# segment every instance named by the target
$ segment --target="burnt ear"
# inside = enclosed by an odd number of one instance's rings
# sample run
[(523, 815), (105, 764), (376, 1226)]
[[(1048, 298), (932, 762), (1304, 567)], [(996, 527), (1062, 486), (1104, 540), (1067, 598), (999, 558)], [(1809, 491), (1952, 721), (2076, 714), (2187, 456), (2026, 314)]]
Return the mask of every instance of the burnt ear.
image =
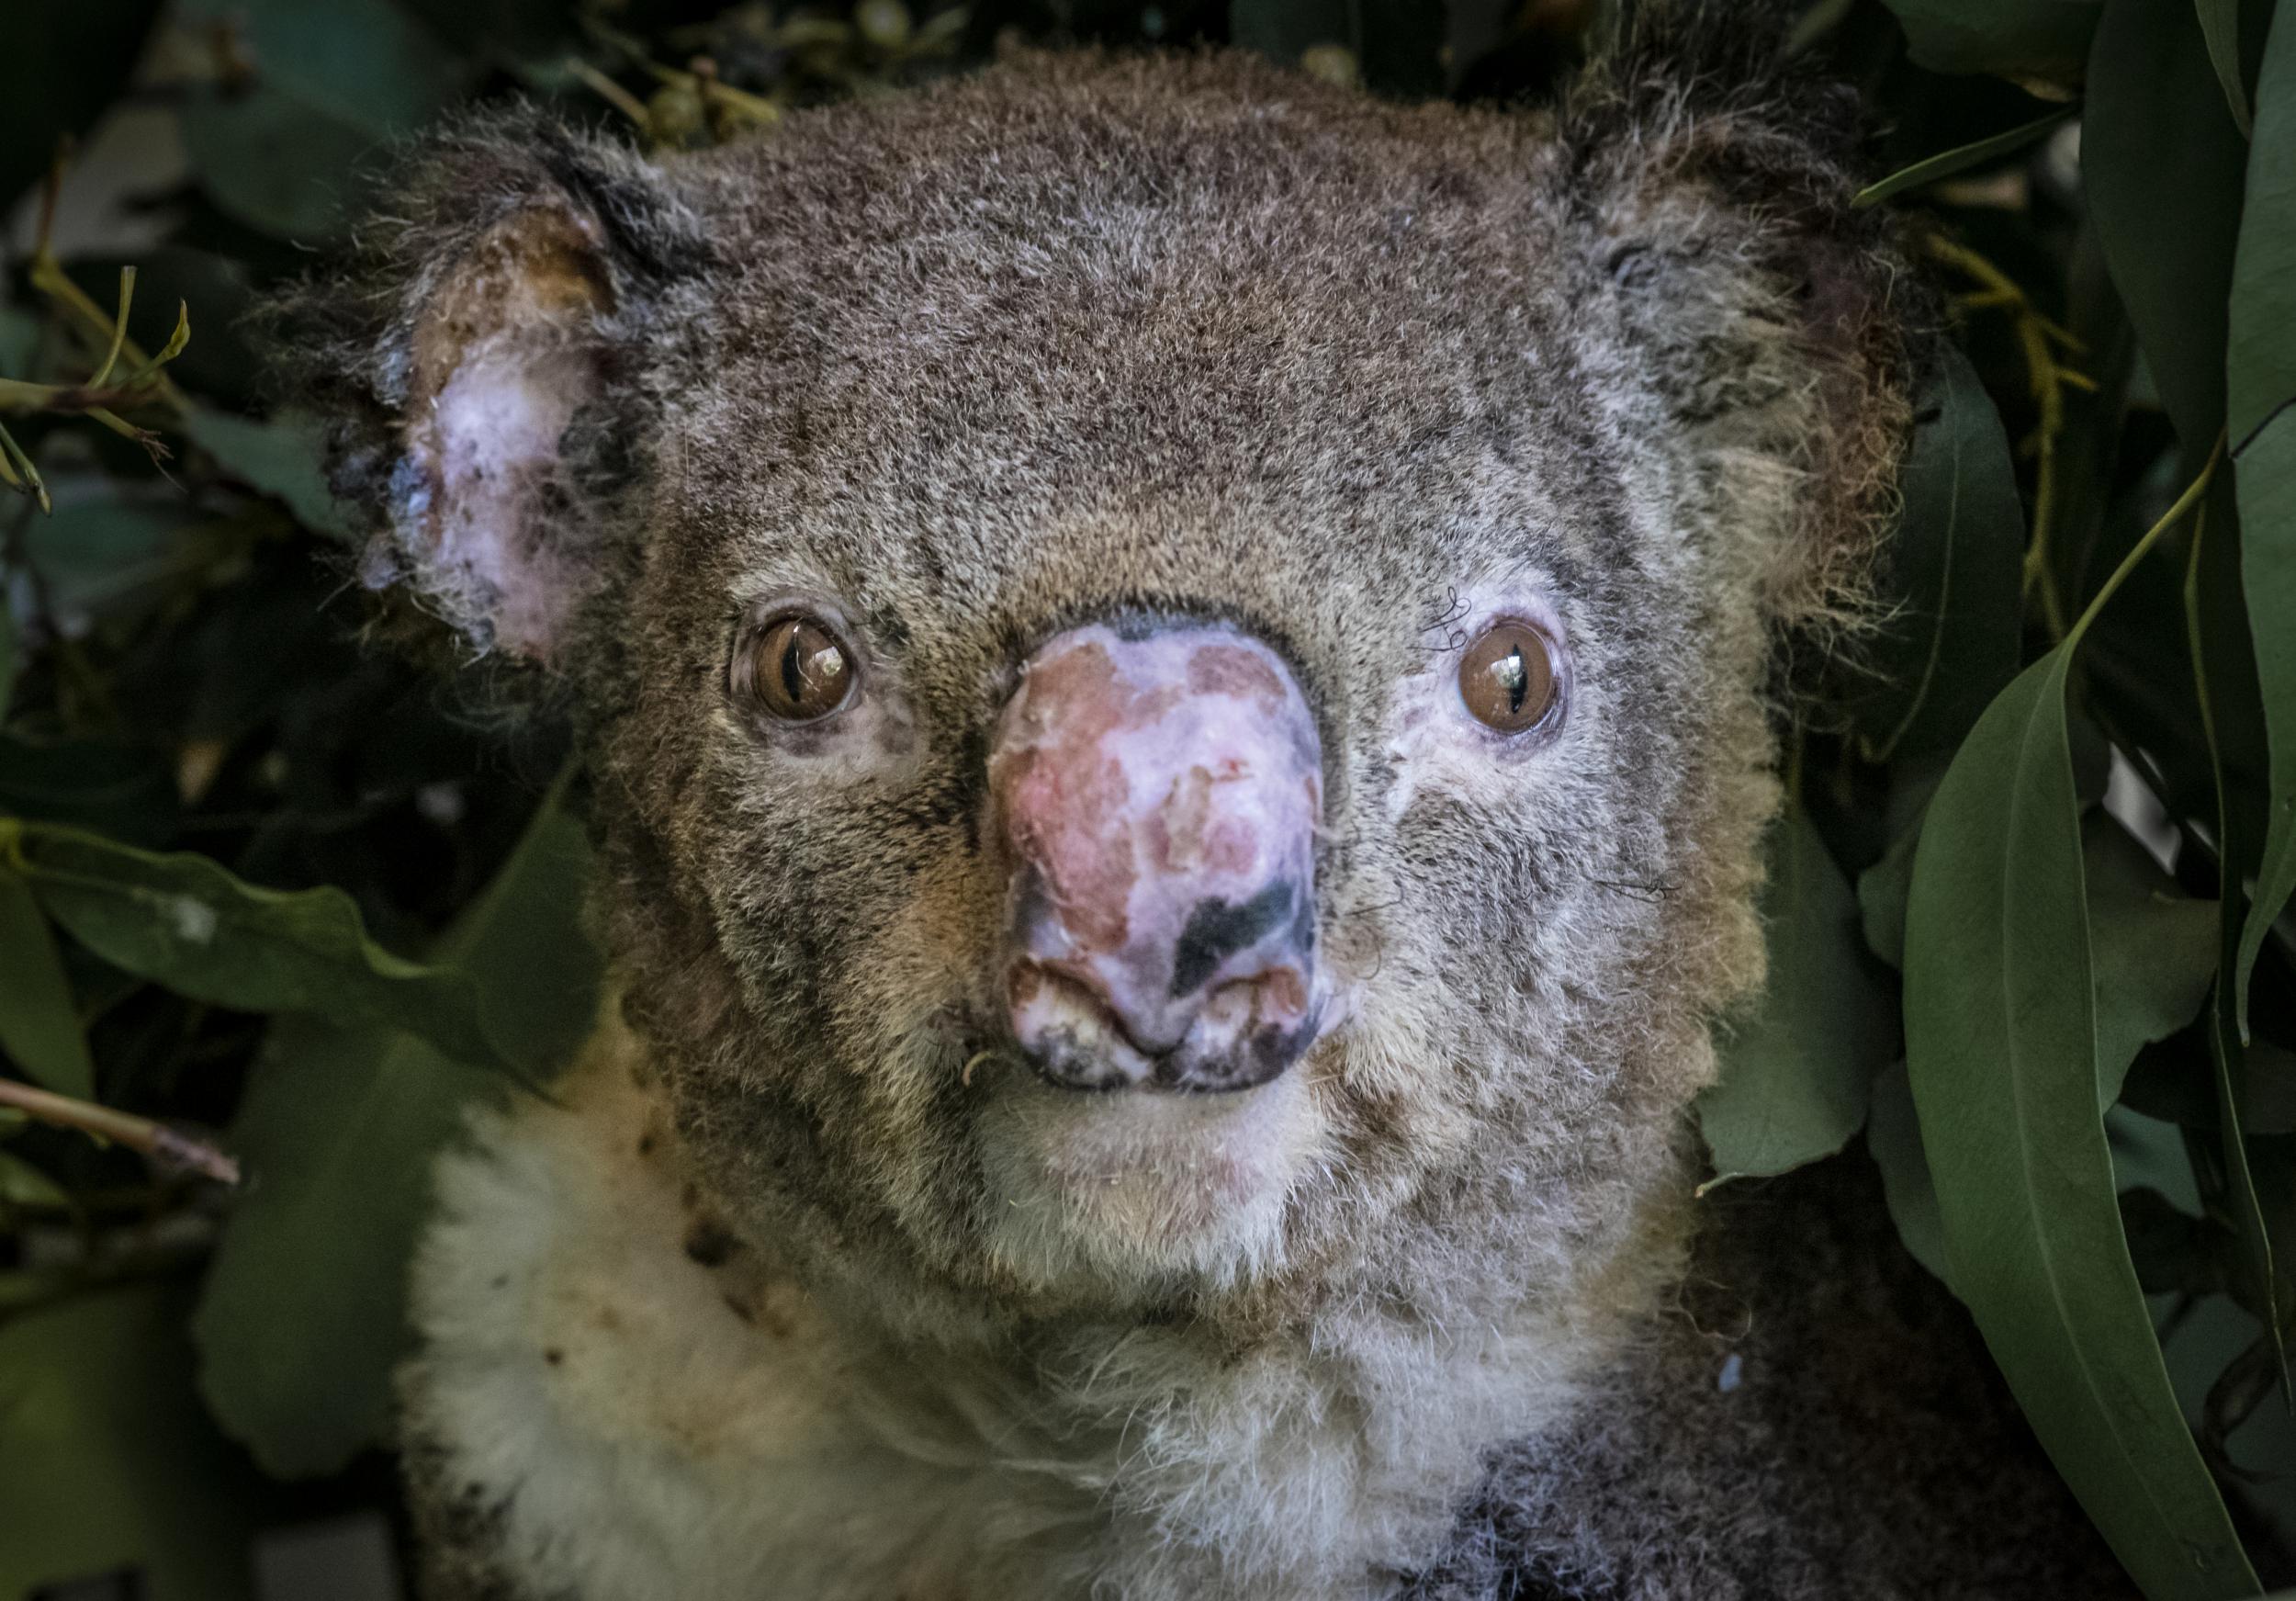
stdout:
[(276, 342), (307, 400), (329, 417), (334, 488), (374, 528), (362, 571), (372, 586), (406, 584), (474, 644), (546, 664), (560, 653), (570, 623), (624, 566), (632, 441), (647, 437), (646, 343), (664, 297), (703, 259), (698, 231), (649, 166), (630, 152), (526, 114), (464, 122), (414, 152), (389, 189), (396, 214), (362, 232), (355, 258), (336, 276), (295, 291), (275, 319)]
[(1745, 575), (1768, 614), (1787, 626), (1856, 619), (1873, 558), (1895, 510), (1895, 479), (1909, 434), (1913, 370), (1934, 321), (1930, 301), (1901, 252), (1889, 213), (1855, 208), (1859, 107), (1853, 92), (1782, 57), (1782, 31), (1751, 25), (1737, 6), (1646, 5), (1639, 23), (1577, 85), (1558, 122), (1589, 295), (1628, 395), (1623, 420), (1674, 459), (1690, 457), (1678, 492), (1692, 497), (1680, 524), (1713, 543), (1708, 558)]

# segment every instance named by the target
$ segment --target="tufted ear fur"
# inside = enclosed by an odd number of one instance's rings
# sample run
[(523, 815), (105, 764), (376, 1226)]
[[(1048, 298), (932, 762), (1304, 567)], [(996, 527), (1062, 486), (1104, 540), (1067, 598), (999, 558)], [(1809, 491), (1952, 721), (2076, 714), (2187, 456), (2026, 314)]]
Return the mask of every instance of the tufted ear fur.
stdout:
[(629, 440), (645, 437), (641, 343), (665, 293), (700, 267), (699, 232), (639, 157), (526, 113), (463, 122), (433, 138), (406, 166), (397, 186), (400, 211), (364, 234), (350, 267), (288, 298), (279, 312), (278, 344), (303, 389), (333, 420), (332, 467), (337, 493), (377, 525), (362, 571), (375, 588), (405, 581), (475, 645), (547, 665), (561, 649), (571, 620), (620, 559), (616, 490), (630, 470)]
[(1643, 6), (1639, 19), (1568, 97), (1557, 129), (1571, 172), (1583, 266), (1626, 371), (1607, 375), (1632, 397), (1626, 426), (1688, 440), (1697, 465), (1684, 492), (1711, 513), (1685, 524), (1723, 529), (1732, 547), (1711, 555), (1744, 573), (1772, 619), (1787, 626), (1856, 624), (1873, 558), (1894, 511), (1892, 487), (1908, 434), (1913, 367), (1931, 316), (1885, 212), (1853, 209), (1858, 107), (1853, 92), (1781, 58), (1780, 33), (1751, 24), (1735, 5)]

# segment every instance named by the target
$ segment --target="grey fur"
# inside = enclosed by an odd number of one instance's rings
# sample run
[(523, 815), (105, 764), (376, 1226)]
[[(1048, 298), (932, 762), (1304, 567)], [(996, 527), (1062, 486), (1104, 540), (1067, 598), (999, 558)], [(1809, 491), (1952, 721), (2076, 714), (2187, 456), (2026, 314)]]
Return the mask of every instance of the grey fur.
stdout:
[[(852, 1340), (1089, 1401), (1120, 1353), (1155, 1350), (1098, 1403), (1116, 1436), (1252, 1364), (1308, 1375), (1333, 1408), (1440, 1384), (1410, 1354), (1526, 1320), (1556, 1330), (1550, 1394), (1475, 1436), (1418, 1443), (1436, 1515), (1403, 1516), (1344, 1572), (1237, 1515), (1232, 1536), (1114, 1459), (1082, 1572), (1112, 1594), (1314, 1594), (1341, 1582), (1451, 1597), (2104, 1595), (2112, 1570), (2003, 1406), (1978, 1381), (1914, 1384), (1904, 1360), (1981, 1367), (1958, 1313), (1922, 1303), (1905, 1327), (1884, 1237), (1814, 1257), (1797, 1223), (1706, 1232), (1705, 1259), (1754, 1306), (1745, 1390), (1716, 1399), (1714, 1352), (1677, 1312), (1696, 1213), (1689, 1100), (1711, 1077), (1710, 1021), (1761, 978), (1757, 840), (1777, 801), (1769, 704), (1783, 641), (1853, 624), (1902, 442), (1923, 309), (1882, 220), (1849, 209), (1848, 107), (1716, 28), (1645, 32), (1583, 83), (1558, 117), (1381, 105), (1239, 58), (1020, 57), (977, 79), (805, 115), (771, 139), (658, 163), (528, 118), (468, 122), (433, 141), (350, 272), (288, 307), (286, 342), (338, 424), (338, 484), (377, 524), (375, 573), (402, 578), (472, 641), (539, 664), (581, 724), (610, 876), (601, 911), (687, 1183)], [(1286, 1170), (1278, 1221), (1237, 1247), (1007, 1237), (990, 945), (1004, 881), (982, 821), (985, 733), (1028, 649), (1079, 619), (1143, 604), (1233, 619), (1287, 655), (1318, 715), (1328, 765), (1318, 946), (1356, 988), (1359, 1016), (1308, 1059), (1314, 1156)], [(1469, 613), (1528, 592), (1560, 616), (1576, 660), (1571, 719), (1549, 748), (1479, 748), (1414, 720), (1412, 695)], [(867, 714), (829, 732), (760, 727), (724, 696), (727, 650), (746, 617), (792, 593), (836, 613), (878, 690)], [(520, 1485), (459, 1480), (450, 1442), (418, 1439), (411, 1462), (441, 1598), (531, 1595), (490, 1551)], [(453, 1431), (425, 1397), (456, 1353), (440, 1347), (409, 1371), (416, 1426)], [(1485, 1463), (1482, 1490), (1442, 1508), (1452, 1457)], [(475, 468), (447, 469), (454, 427), (478, 428)], [(1216, 1418), (1172, 1450), (1221, 1462)], [(506, 404), (536, 419), (498, 440), (478, 423)], [(1894, 1359), (1832, 1381), (1874, 1339)]]

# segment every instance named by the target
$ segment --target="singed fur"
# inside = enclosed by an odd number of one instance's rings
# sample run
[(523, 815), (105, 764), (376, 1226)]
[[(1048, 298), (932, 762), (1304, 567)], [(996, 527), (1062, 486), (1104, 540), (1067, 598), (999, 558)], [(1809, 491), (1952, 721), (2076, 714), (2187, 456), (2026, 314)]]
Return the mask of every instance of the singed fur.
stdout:
[[(448, 1162), (415, 1282), (423, 1350), (405, 1375), (411, 1460), (442, 1597), (996, 1596), (1750, 1595), (1738, 1531), (1777, 1553), (1778, 1594), (2032, 1595), (2110, 1572), (1998, 1415), (1975, 1435), (2012, 1468), (1967, 1561), (1922, 1565), (1878, 1527), (1930, 1531), (1936, 1486), (1840, 1446), (1840, 1417), (1767, 1371), (1738, 1413), (1689, 1403), (1719, 1381), (1678, 1313), (1689, 1268), (1701, 1224), (1688, 1104), (1713, 1075), (1712, 1021), (1761, 980), (1757, 840), (1778, 799), (1766, 698), (1781, 638), (1853, 616), (1904, 437), (1919, 309), (1881, 221), (1849, 209), (1840, 103), (1697, 27), (1638, 36), (1553, 118), (1379, 103), (1239, 57), (1030, 56), (926, 92), (809, 113), (776, 137), (659, 163), (534, 121), (478, 122), (441, 136), (350, 274), (299, 303), (314, 395), (338, 414), (339, 486), (376, 521), (376, 559), (473, 637), (546, 669), (579, 716), (610, 879), (600, 898), (632, 1034), (606, 1033), (567, 1097), (488, 1123)], [(983, 818), (985, 739), (1027, 653), (1063, 627), (1142, 607), (1233, 622), (1282, 653), (1311, 702), (1325, 753), (1317, 944), (1347, 994), (1345, 1022), (1248, 1107), (1077, 1111), (999, 1050), (990, 953), (1007, 869)], [(725, 692), (740, 621), (795, 597), (848, 630), (870, 695), (830, 730), (763, 727)], [(1551, 742), (1511, 746), (1460, 725), (1447, 672), (1479, 617), (1549, 611), (1573, 653), (1570, 716)], [(1872, 1426), (1923, 1452), (1962, 1437), (1897, 1408), (1885, 1372)], [(1819, 1410), (1748, 1449), (1730, 1432), (1753, 1407)], [(710, 1265), (676, 1248), (702, 1214)]]

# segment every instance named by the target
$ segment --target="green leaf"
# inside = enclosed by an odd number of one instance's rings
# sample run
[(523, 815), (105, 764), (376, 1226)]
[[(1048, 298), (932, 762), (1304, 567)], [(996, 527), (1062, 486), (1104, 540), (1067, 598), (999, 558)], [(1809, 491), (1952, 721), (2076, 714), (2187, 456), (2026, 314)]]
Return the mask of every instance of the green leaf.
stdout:
[(7, 603), (5, 592), (0, 592), (0, 727), (5, 725), (20, 660), (20, 640), (15, 616)]
[(2240, 616), (2226, 622), (2223, 592), (2237, 585), (2225, 556), (2240, 532), (2223, 483), (2218, 481), (2195, 520), (2184, 588), (2186, 633), (2194, 675), (2195, 700), (2217, 804), (2215, 817), (2223, 900), (2219, 908), (2217, 984), (2205, 1031), (2228, 1199), (2241, 1246), (2248, 1303), (2262, 1318), (2285, 1384), (2289, 1381), (2286, 1332), (2280, 1316), (2273, 1245), (2251, 1167), (2246, 1133), (2245, 995), (2241, 983), (2241, 889), (2247, 863), (2262, 855), (2252, 821), (2236, 806), (2224, 753), (2226, 723), (2234, 718), (2259, 719), (2263, 711), (2255, 669), (2255, 645)]
[(48, 1584), (136, 1566), (146, 1581), (137, 1593), (154, 1601), (244, 1601), (251, 1592), (248, 1550), (254, 1532), (282, 1515), (268, 1488), (205, 1416), (191, 1381), (189, 1351), (182, 1333), (187, 1297), (174, 1285), (151, 1281), (53, 1303), (0, 1322), (0, 1507), (6, 1508), (6, 1537), (0, 1539), (0, 1596), (25, 1597)]
[(1985, 164), (2022, 149), (2039, 140), (2078, 113), (2078, 106), (2067, 105), (2030, 121), (1919, 161), (1860, 190), (1853, 198), (1852, 207), (1863, 208), (1879, 204), (1902, 194)]
[(2192, 6), (2166, 0), (2107, 0), (2091, 54), (2083, 128), (2082, 175), (2089, 215), (2162, 401), (2185, 447), (2187, 475), (2196, 470), (2224, 422), (2227, 312), (2248, 147), (2228, 113)]
[(1943, 73), (1982, 73), (2056, 85), (2077, 84), (2090, 35), (2098, 28), (2099, 0), (1887, 0), (1905, 30), (1911, 58), (1921, 66)]
[(414, 1031), (456, 1059), (478, 1065), (506, 1061), (483, 1027), (476, 991), (467, 976), (451, 966), (426, 966), (400, 959), (369, 941), (350, 896), (332, 886), (287, 894), (250, 886), (208, 858), (191, 854), (156, 855), (68, 828), (21, 822), (11, 849), (0, 831), (0, 853), (29, 884), (49, 914), (98, 957), (197, 1000), (244, 1010), (309, 1012), (348, 1026), (388, 1026)]
[(436, 118), (467, 85), (467, 72), (420, 23), (387, 0), (333, 0), (320, 6), (302, 0), (186, 0), (188, 17), (231, 28), (254, 70), (253, 85), (196, 91), (182, 110), (186, 147), (203, 185), (220, 209), (259, 229), (290, 239), (326, 239), (338, 231), (358, 201), (369, 157), (391, 139)]
[(107, 497), (60, 506), (51, 516), (33, 520), (22, 537), (25, 553), (43, 579), (47, 596), (67, 635), (92, 619), (130, 614), (141, 610), (213, 561), (212, 541), (202, 536), (200, 513), (173, 490), (164, 498), (133, 501)]
[(355, 532), (329, 488), (323, 465), (321, 429), (313, 419), (291, 416), (258, 421), (196, 406), (181, 420), (182, 430), (212, 456), (233, 478), (253, 489), (280, 499), (306, 529), (340, 541), (348, 541)]
[(2195, 0), (2195, 6), (2212, 63), (2223, 90), (2228, 110), (2244, 138), (2253, 136), (2253, 122), (2241, 72), (2240, 27), (2240, 0)]
[(2081, 825), (2082, 861), (2087, 890), (2095, 1007), (2099, 1111), (2118, 1100), (2122, 1081), (2142, 1046), (2167, 1038), (2192, 1022), (2206, 998), (2218, 964), (2218, 903), (2182, 896), (2172, 878), (2118, 821), (2099, 808), (2089, 813)]
[(1315, 45), (1336, 44), (1350, 49), (1361, 65), (1365, 85), (1378, 91), (1399, 96), (1429, 96), (1441, 93), (1445, 83), (1446, 6), (1419, 0), (1235, 0), (1230, 9), (1231, 41), (1292, 64)]
[[(2144, 1045), (2165, 1039), (2190, 1024), (2204, 1000), (2217, 966), (2215, 934), (2218, 903), (2183, 896), (2171, 878), (2117, 821), (2100, 809), (2090, 811), (2082, 826), (2098, 1022), (2100, 1107), (2111, 1104), (2132, 1063)], [(1858, 881), (1861, 921), (1869, 949), (1893, 966), (1903, 967), (1906, 915), (1920, 829), (1918, 821)]]
[(0, 1151), (0, 1215), (5, 1215), (6, 1207), (35, 1207), (67, 1210), (71, 1203), (68, 1196), (55, 1181), (26, 1160)]
[[(383, 1435), (390, 1408), (390, 1371), (411, 1345), (404, 1307), (405, 1268), (431, 1204), (431, 1163), (474, 1103), (505, 1092), (500, 1082), (462, 1070), (421, 1039), (383, 1030), (344, 1031), (298, 1019), (276, 1026), (230, 1138), (251, 1178), (227, 1223), (192, 1331), (202, 1359), (201, 1384), (216, 1414), (275, 1473), (295, 1476), (332, 1471)], [(556, 804), (546, 805), (494, 884), (444, 941), (439, 955), (472, 973), (497, 1029), (529, 1042), (537, 1071), (576, 1050), (595, 1019), (602, 960), (584, 934), (580, 913), (590, 868), (580, 825)]]
[(1906, 1064), (1899, 1060), (1883, 1070), (1874, 1080), (1867, 1126), (1867, 1147), (1881, 1174), (1886, 1207), (1907, 1249), (1931, 1274), (1951, 1286), (1951, 1268), (1937, 1196), (1921, 1142), (1921, 1135)]
[(258, 84), (310, 107), (324, 107), (332, 117), (377, 141), (429, 121), (450, 104), (467, 81), (467, 69), (416, 19), (389, 0), (329, 0), (321, 6), (301, 0), (180, 0), (178, 11), (185, 20), (230, 28)]
[(2258, 82), (2255, 132), (2245, 185), (2245, 208), (2230, 288), (2231, 344), (2227, 355), (2228, 428), (2242, 528), (2241, 572), (2269, 744), (2269, 810), (2256, 886), (2235, 966), (2234, 1012), (2245, 1039), (2249, 978), (2269, 928), (2296, 890), (2296, 5), (2279, 6), (2268, 40)]
[(2257, 1586), (2217, 1490), (2178, 1412), (2124, 1237), (2098, 1096), (2100, 1059), (2079, 816), (2064, 691), (2079, 626), (2065, 643), (2023, 672), (1981, 717), (1931, 802), (1922, 830), (1908, 910), (1905, 1011), (1910, 1082), (1945, 1234), (1953, 1286), (1971, 1310), (2042, 1443), (2117, 1554), (2153, 1601), (2252, 1595)]
[[(2207, 1018), (2194, 1026), (2142, 1050), (2123, 1087), (2123, 1106), (2194, 1131), (2214, 1133), (2220, 1131), (2214, 1066), (2211, 1057)], [(2241, 1075), (2237, 1099), (2245, 1132), (2251, 1136), (2296, 1133), (2296, 1054), (2257, 1038), (2239, 1050), (2232, 1065)]]
[(1903, 970), (1906, 909), (1921, 823), (1919, 817), (1887, 849), (1882, 858), (1860, 875), (1857, 887), (1862, 929), (1868, 949), (1891, 967)]
[(0, 863), (0, 971), (7, 979), (0, 988), (0, 1051), (32, 1080), (53, 1091), (84, 1099), (95, 1098), (94, 1069), (68, 981), (48, 922), (26, 880)]
[(1863, 1122), (1872, 1077), (1896, 1050), (1895, 998), (1863, 948), (1851, 886), (1798, 805), (1772, 827), (1771, 864), (1762, 907), (1768, 934), (1769, 977), (1756, 1007), (1724, 1041), (1720, 1081), (1699, 1097), (1698, 1114), (1718, 1181), (1783, 1173), (1838, 1151)]
[(260, 85), (234, 96), (195, 86), (181, 111), (186, 148), (203, 187), (219, 209), (240, 221), (284, 239), (326, 241), (341, 231), (357, 194), (356, 177), (382, 145), (378, 138), (321, 107), (313, 107), (276, 90)]
[(1918, 426), (1901, 480), (1903, 508), (1891, 550), (1886, 593), (1895, 603), (1889, 620), (1872, 648), (1872, 668), (1887, 687), (1856, 710), (1860, 726), (1872, 731), (1869, 759), (1951, 751), (2017, 671), (2021, 645), (2020, 581), (2025, 541), (2025, 523), (2009, 444), (1998, 413), (1966, 357), (1950, 348), (1917, 405)]

